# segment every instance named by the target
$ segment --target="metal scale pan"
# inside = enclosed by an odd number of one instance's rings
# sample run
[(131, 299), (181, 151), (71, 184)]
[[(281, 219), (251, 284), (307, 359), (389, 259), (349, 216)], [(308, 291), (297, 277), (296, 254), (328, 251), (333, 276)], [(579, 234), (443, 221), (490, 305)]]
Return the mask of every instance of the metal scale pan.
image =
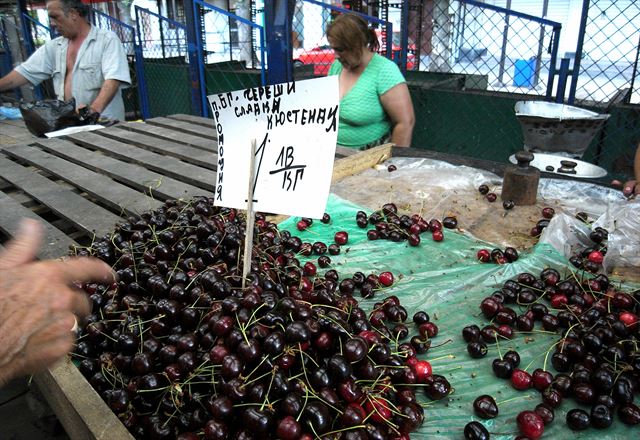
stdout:
[[(606, 176), (606, 170), (590, 163), (580, 160), (595, 136), (602, 128), (610, 115), (598, 113), (572, 106), (541, 101), (520, 101), (515, 104), (515, 112), (522, 129), (524, 142), (524, 150), (534, 153), (534, 159), (530, 164), (542, 171), (581, 178), (598, 178)], [(511, 163), (517, 163), (513, 154), (509, 159)]]
[[(535, 167), (544, 172), (555, 173), (561, 175), (570, 176), (579, 178), (594, 179), (603, 177), (607, 175), (607, 171), (601, 167), (579, 160), (551, 154), (539, 153), (533, 153), (534, 158), (530, 165)], [(511, 163), (516, 164), (515, 155), (511, 155), (509, 159)]]

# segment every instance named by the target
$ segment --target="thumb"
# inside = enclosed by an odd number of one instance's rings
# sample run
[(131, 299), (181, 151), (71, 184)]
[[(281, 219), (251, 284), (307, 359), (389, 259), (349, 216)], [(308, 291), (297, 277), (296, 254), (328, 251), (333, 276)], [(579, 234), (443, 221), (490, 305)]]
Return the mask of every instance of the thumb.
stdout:
[(37, 221), (30, 219), (23, 219), (15, 238), (7, 244), (6, 249), (0, 253), (0, 269), (7, 269), (19, 266), (34, 260), (39, 249), (43, 233), (42, 228)]

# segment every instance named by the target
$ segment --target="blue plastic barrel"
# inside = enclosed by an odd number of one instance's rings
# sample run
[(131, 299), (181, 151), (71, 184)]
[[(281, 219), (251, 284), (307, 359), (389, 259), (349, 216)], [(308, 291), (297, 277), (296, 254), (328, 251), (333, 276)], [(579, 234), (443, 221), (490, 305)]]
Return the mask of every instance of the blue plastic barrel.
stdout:
[(523, 87), (527, 87), (531, 88), (533, 85), (536, 63), (535, 56), (527, 60), (519, 59), (515, 61), (514, 69), (513, 84), (514, 86)]

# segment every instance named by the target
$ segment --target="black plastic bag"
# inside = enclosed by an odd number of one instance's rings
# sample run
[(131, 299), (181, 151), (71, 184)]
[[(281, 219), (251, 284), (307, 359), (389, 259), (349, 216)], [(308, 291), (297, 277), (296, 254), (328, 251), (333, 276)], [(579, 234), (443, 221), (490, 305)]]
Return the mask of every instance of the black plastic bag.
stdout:
[(68, 101), (54, 100), (46, 100), (20, 104), (20, 110), (26, 126), (31, 133), (39, 137), (44, 137), (45, 133), (54, 131), (73, 126), (94, 124), (98, 121), (99, 114), (94, 112), (90, 112), (88, 107), (83, 108), (76, 112), (76, 107), (75, 98)]

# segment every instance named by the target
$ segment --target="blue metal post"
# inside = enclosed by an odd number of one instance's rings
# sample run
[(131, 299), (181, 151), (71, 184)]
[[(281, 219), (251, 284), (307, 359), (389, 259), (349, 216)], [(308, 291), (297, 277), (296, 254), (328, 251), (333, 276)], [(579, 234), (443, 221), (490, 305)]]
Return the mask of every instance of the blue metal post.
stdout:
[[(400, 68), (403, 73), (406, 73), (407, 67), (407, 52), (409, 41), (408, 35), (409, 29), (409, 0), (404, 0), (401, 5), (401, 41)], [(419, 59), (415, 61), (419, 63)]]
[(553, 93), (553, 88), (555, 76), (557, 72), (556, 65), (559, 43), (560, 36), (561, 26), (553, 28), (552, 46), (551, 55), (550, 65), (547, 83), (546, 98), (547, 100), (551, 100)]
[(573, 105), (577, 87), (577, 83), (579, 74), (584, 42), (584, 38), (586, 30), (588, 15), (590, 4), (590, 0), (583, 0), (583, 5), (580, 24), (573, 71), (575, 72), (572, 78), (569, 92), (568, 103)]
[(291, 42), (292, 14), (289, 10), (289, 0), (274, 0), (265, 2), (264, 12), (265, 22), (265, 32), (267, 51), (268, 76), (267, 80), (269, 84), (274, 84), (293, 81), (292, 52)]
[[(35, 44), (33, 40), (33, 35), (31, 31), (31, 26), (34, 26), (32, 18), (28, 14), (24, 0), (20, 0), (19, 5), (21, 12), (21, 26), (26, 49), (28, 58), (35, 52)], [(40, 85), (33, 87), (33, 94), (37, 100), (44, 100), (44, 94)]]
[(189, 74), (191, 85), (191, 103), (193, 111), (199, 115), (206, 115), (206, 107), (203, 108), (203, 101), (207, 98), (202, 96), (202, 90), (204, 79), (202, 73), (204, 70), (203, 62), (204, 63), (202, 50), (197, 46), (201, 46), (200, 39), (200, 30), (199, 15), (196, 10), (197, 6), (194, 0), (185, 0), (184, 6), (186, 26), (187, 46), (189, 57)]
[(566, 89), (568, 75), (572, 73), (569, 68), (570, 62), (570, 58), (562, 58), (560, 67), (559, 72), (558, 84), (556, 97), (555, 102), (558, 103), (563, 103)]
[(138, 85), (138, 92), (140, 100), (141, 111), (143, 119), (147, 119), (151, 116), (150, 111), (150, 107), (148, 97), (148, 92), (146, 82), (144, 66), (144, 59), (142, 50), (141, 25), (139, 15), (139, 7), (135, 6), (136, 26), (136, 34), (134, 37), (134, 46), (135, 68)]
[(29, 21), (26, 17), (28, 16), (28, 11), (27, 7), (26, 0), (18, 0), (18, 7), (20, 12), (21, 26), (22, 31), (25, 44), (27, 51), (27, 55), (29, 56), (35, 51), (35, 47)]

